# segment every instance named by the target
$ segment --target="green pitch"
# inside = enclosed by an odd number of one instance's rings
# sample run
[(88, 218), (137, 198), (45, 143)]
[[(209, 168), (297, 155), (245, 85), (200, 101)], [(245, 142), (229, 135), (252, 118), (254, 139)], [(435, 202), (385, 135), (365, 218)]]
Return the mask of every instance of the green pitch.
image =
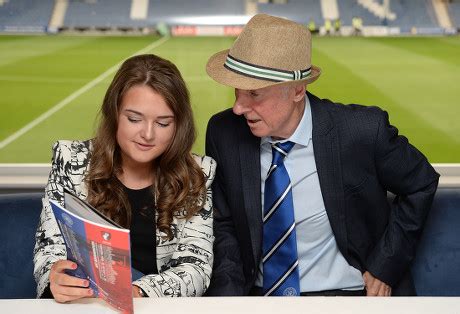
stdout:
[[(163, 42), (158, 42), (159, 38), (153, 37), (0, 36), (0, 163), (46, 163), (50, 161), (50, 150), (52, 143), (58, 139), (87, 139), (94, 134), (96, 116), (104, 94), (119, 62), (140, 51), (158, 54), (174, 62), (181, 71), (190, 89), (198, 132), (198, 137), (194, 150), (198, 153), (204, 153), (204, 139), (207, 121), (211, 115), (232, 105), (233, 91), (217, 84), (207, 77), (204, 69), (207, 60), (210, 55), (231, 45), (233, 38), (171, 38)], [(441, 37), (437, 38), (313, 38), (313, 64), (321, 67), (323, 72), (319, 80), (307, 88), (320, 97), (344, 103), (356, 103), (379, 106), (389, 112), (391, 122), (434, 163), (460, 162), (460, 124), (458, 120), (460, 112), (460, 37)]]

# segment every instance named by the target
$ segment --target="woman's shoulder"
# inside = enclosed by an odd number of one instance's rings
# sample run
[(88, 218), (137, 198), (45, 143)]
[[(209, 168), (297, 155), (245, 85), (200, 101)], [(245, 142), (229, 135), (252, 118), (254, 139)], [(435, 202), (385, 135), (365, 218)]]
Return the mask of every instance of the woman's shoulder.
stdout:
[(214, 178), (217, 165), (216, 161), (212, 158), (208, 156), (203, 156), (196, 154), (192, 154), (193, 157), (195, 161), (202, 170), (206, 177), (208, 181), (212, 181)]
[(81, 140), (57, 140), (53, 145), (52, 152), (53, 150), (53, 161), (68, 162), (72, 161), (79, 164), (87, 163), (92, 147), (91, 140), (79, 141)]
[(48, 183), (46, 190), (49, 198), (63, 202), (63, 195), (62, 188), (58, 188), (56, 183), (67, 188), (75, 193), (79, 196), (83, 194), (86, 195), (83, 179), (89, 165), (91, 141), (59, 140), (53, 144), (53, 150), (52, 165)]
[(59, 152), (62, 154), (80, 154), (88, 154), (91, 149), (91, 140), (79, 141), (81, 140), (58, 140), (53, 144), (53, 148), (52, 148), (54, 153)]

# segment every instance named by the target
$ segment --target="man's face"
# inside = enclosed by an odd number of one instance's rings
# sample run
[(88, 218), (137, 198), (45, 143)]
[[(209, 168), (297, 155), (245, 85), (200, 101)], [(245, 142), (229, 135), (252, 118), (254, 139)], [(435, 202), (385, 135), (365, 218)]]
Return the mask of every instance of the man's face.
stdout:
[(303, 114), (304, 105), (303, 98), (305, 95), (305, 86), (274, 86), (253, 90), (249, 90), (235, 89), (235, 102), (233, 106), (233, 112), (238, 115), (244, 115), (252, 133), (258, 137), (265, 137), (270, 136), (274, 138), (287, 138), (293, 134)]

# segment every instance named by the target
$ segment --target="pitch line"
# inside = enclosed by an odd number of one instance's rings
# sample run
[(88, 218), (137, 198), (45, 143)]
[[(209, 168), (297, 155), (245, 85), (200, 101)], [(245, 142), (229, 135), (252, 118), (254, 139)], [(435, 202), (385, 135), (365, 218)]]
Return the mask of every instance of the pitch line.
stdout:
[[(119, 68), (119, 67), (124, 60), (123, 60), (110, 68), (100, 75), (58, 103), (38, 117), (8, 137), (4, 140), (0, 142), (0, 149), (2, 149), (18, 138), (26, 133), (39, 124), (47, 119), (55, 113), (63, 108), (71, 102), (92, 88), (105, 79)], [(141, 54), (144, 54), (166, 42), (170, 37), (166, 36), (158, 40), (144, 48), (136, 52), (132, 55), (130, 57)]]
[(89, 78), (85, 79), (58, 78), (54, 78), (45, 76), (34, 77), (26, 76), (0, 76), (0, 81), (15, 82), (41, 83), (55, 83), (53, 84), (62, 83), (83, 83), (87, 82)]

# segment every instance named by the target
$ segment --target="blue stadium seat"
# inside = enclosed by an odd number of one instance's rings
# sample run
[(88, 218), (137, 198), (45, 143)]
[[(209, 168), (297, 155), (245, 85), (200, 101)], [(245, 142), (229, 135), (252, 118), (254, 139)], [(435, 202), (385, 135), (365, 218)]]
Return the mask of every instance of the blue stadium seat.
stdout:
[(41, 201), (43, 193), (21, 193), (17, 194), (0, 194), (0, 240), (0, 298), (36, 298), (36, 285), (33, 276), (33, 249), (35, 242), (35, 232), (37, 227), (42, 206)]
[(412, 272), (417, 292), (421, 296), (460, 296), (460, 238), (459, 234), (460, 222), (460, 189), (448, 188), (443, 188), (437, 190), (432, 209), (428, 217), (422, 238), (417, 251), (416, 259), (412, 267)]

